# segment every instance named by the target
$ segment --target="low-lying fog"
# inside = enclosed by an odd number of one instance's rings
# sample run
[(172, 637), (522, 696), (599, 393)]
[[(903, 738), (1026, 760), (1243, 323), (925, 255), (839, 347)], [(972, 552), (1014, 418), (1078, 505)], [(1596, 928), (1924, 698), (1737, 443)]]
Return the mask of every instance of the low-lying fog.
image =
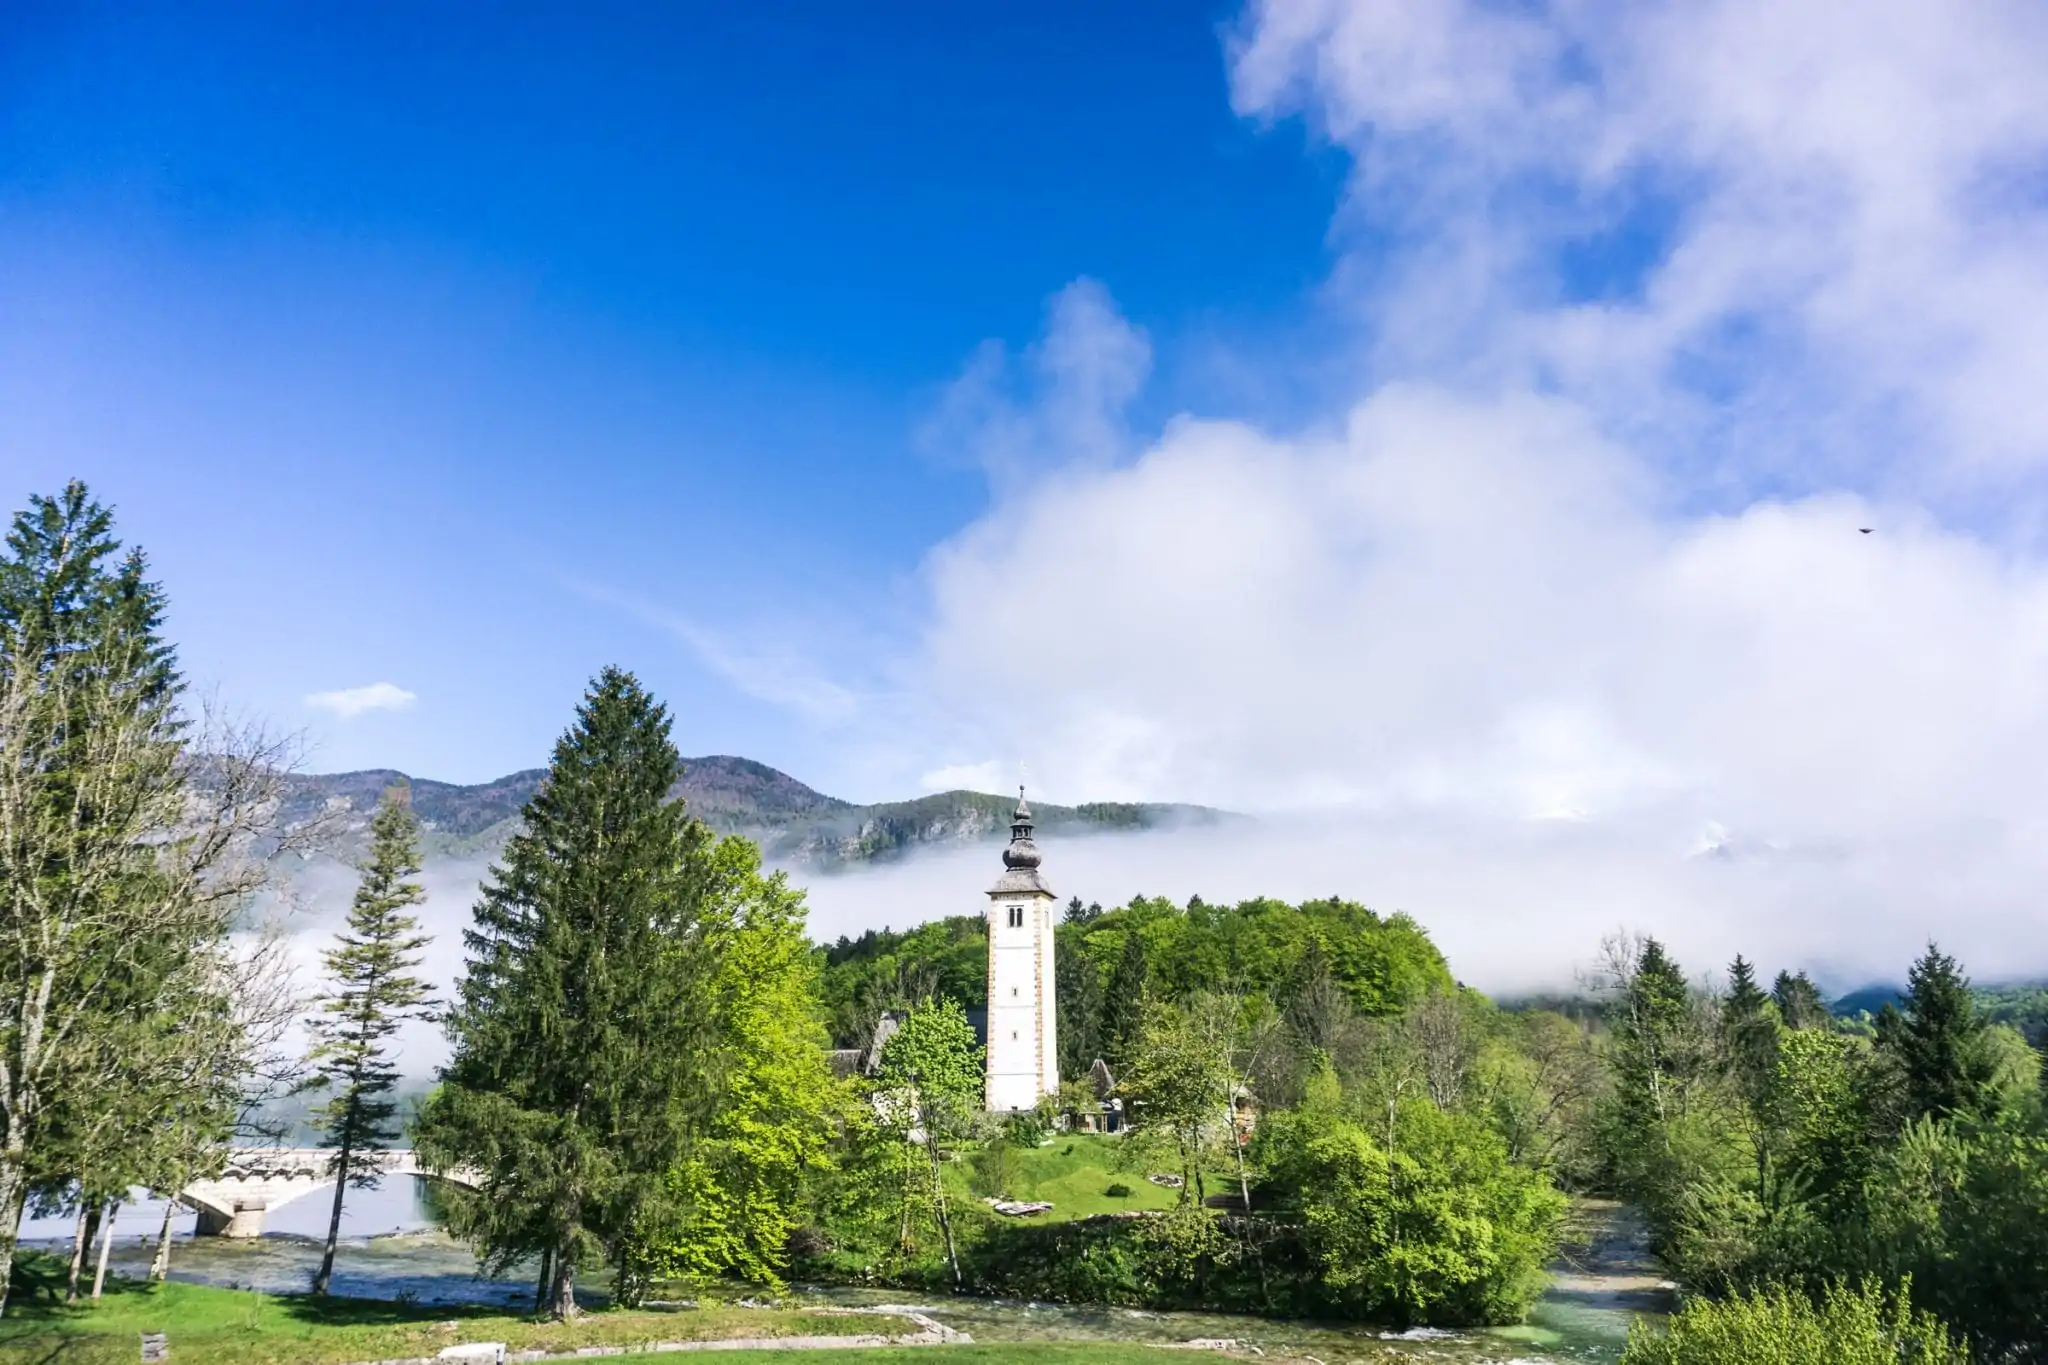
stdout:
[[(1718, 970), (1739, 951), (1769, 974), (1782, 967), (1806, 968), (1834, 992), (1902, 978), (1907, 963), (1934, 937), (1984, 983), (2048, 975), (2048, 916), (2015, 888), (2043, 885), (2048, 849), (2001, 829), (1961, 826), (1863, 845), (1777, 847), (1684, 815), (1668, 814), (1628, 822), (1559, 820), (1470, 823), (1332, 818), (1248, 821), (1155, 833), (1043, 839), (1044, 873), (1058, 893), (1112, 906), (1139, 894), (1231, 902), (1260, 894), (1294, 900), (1335, 894), (1415, 917), (1430, 931), (1462, 981), (1495, 995), (1571, 989), (1606, 933), (1623, 927), (1657, 935), (1695, 975)], [(812, 936), (818, 940), (982, 910), (984, 892), (1000, 870), (998, 844), (941, 850), (850, 873), (791, 873), (809, 892)], [(422, 878), (430, 895), (421, 917), (434, 937), (424, 966), (444, 987), (461, 972), (463, 930), (485, 863), (436, 860)], [(321, 864), (298, 877), (301, 908), (288, 917), (306, 983), (317, 979), (317, 953), (337, 926), (354, 878), (346, 868)], [(446, 1055), (439, 1029), (415, 1026), (401, 1039), (406, 1072), (423, 1076)]]

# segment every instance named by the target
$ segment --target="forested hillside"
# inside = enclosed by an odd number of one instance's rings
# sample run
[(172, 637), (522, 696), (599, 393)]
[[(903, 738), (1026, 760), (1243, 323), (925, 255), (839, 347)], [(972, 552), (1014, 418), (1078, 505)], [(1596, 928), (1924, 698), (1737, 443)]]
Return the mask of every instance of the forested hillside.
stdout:
[[(669, 794), (720, 834), (741, 834), (757, 843), (771, 861), (823, 870), (896, 858), (920, 848), (992, 840), (1006, 829), (1014, 798), (964, 791), (944, 792), (903, 801), (858, 805), (822, 794), (773, 767), (740, 757), (713, 755), (683, 760), (683, 775)], [(303, 821), (326, 814), (335, 846), (346, 858), (361, 854), (378, 797), (390, 785), (409, 784), (413, 808), (423, 825), (423, 847), (427, 855), (493, 856), (517, 827), (518, 813), (546, 775), (543, 769), (523, 770), (483, 784), (461, 785), (411, 777), (395, 770), (377, 769), (336, 774), (287, 776), (283, 780), (286, 820)], [(1160, 803), (1085, 803), (1078, 806), (1038, 805), (1039, 827), (1068, 835), (1153, 830), (1190, 822), (1209, 823), (1234, 817), (1205, 807)]]

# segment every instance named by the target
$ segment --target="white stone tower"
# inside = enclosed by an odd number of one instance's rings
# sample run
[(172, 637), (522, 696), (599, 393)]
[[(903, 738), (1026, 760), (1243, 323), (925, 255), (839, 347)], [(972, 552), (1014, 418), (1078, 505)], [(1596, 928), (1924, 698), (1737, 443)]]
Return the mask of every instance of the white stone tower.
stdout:
[(1029, 1110), (1041, 1097), (1058, 1091), (1055, 990), (1054, 894), (1039, 875), (1040, 854), (1032, 839), (1033, 821), (1021, 790), (1013, 820), (1011, 842), (1002, 855), (1006, 869), (989, 893), (989, 954), (985, 1099), (989, 1111)]

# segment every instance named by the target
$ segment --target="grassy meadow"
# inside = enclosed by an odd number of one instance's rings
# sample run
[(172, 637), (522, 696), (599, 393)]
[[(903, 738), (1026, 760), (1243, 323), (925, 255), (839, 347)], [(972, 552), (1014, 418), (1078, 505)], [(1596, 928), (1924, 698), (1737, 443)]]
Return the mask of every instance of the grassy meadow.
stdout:
[[(1044, 1222), (1072, 1220), (1120, 1212), (1168, 1210), (1180, 1200), (1180, 1190), (1150, 1183), (1147, 1174), (1172, 1171), (1172, 1157), (1134, 1139), (1083, 1134), (1058, 1134), (1051, 1142), (1035, 1147), (985, 1145), (967, 1159), (950, 1165), (946, 1172), (952, 1197), (979, 1204), (998, 1183), (1012, 1200), (1052, 1202), (1053, 1209), (1017, 1221)], [(1236, 1193), (1235, 1174), (1212, 1170), (1204, 1173), (1208, 1195)], [(1128, 1194), (1112, 1195), (1107, 1191), (1118, 1185), (1128, 1188)], [(993, 1180), (998, 1162), (1001, 1168), (1001, 1181)]]
[(20, 1277), (0, 1327), (0, 1365), (133, 1365), (142, 1332), (167, 1332), (173, 1361), (185, 1365), (345, 1365), (349, 1362), (427, 1356), (461, 1342), (500, 1341), (514, 1348), (568, 1352), (584, 1347), (741, 1338), (915, 1333), (917, 1324), (887, 1315), (826, 1313), (796, 1309), (752, 1309), (710, 1304), (690, 1310), (588, 1312), (570, 1325), (508, 1314), (495, 1308), (274, 1295), (173, 1282), (154, 1286), (112, 1280), (100, 1304), (67, 1307), (44, 1293), (23, 1292), (25, 1279), (54, 1279), (61, 1292), (61, 1267), (51, 1260)]

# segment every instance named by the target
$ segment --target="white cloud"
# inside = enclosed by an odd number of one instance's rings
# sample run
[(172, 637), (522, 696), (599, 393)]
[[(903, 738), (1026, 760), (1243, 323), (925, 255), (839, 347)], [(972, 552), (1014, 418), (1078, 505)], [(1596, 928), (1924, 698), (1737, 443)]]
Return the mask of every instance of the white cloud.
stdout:
[(1851, 971), (1895, 970), (1929, 933), (1977, 955), (1980, 975), (2048, 969), (2034, 902), (2048, 802), (2048, 572), (2032, 545), (2047, 459), (2048, 253), (2048, 19), (2039, 6), (1569, 0), (1521, 5), (1265, 0), (1248, 15), (1233, 51), (1233, 97), (1247, 115), (1308, 118), (1357, 160), (1330, 297), (1371, 338), (1348, 409), (1299, 431), (1184, 418), (1110, 460), (1087, 438), (1059, 459), (1063, 393), (1126, 393), (1130, 371), (1112, 356), (1099, 383), (1079, 363), (1006, 419), (1035, 433), (1031, 480), (999, 479), (992, 510), (930, 554), (916, 736), (964, 753), (1019, 753), (1056, 788), (1096, 797), (1189, 799), (1284, 816), (1254, 840), (1090, 845), (1090, 899), (1151, 887), (1210, 895), (1340, 893), (1414, 912), (1475, 958), (1558, 980), (1601, 930), (1625, 920), (1723, 957), (1747, 941)]
[(963, 457), (981, 467), (999, 490), (1017, 488), (1030, 477), (1083, 462), (1102, 464), (1128, 453), (1131, 441), (1123, 422), (1124, 411), (1150, 374), (1153, 354), (1148, 336), (1122, 316), (1106, 288), (1084, 277), (1069, 284), (1049, 301), (1044, 337), (1015, 359), (996, 341), (984, 343), (944, 395), (922, 435), (926, 446), (945, 458)]
[(418, 700), (416, 694), (388, 682), (381, 681), (365, 686), (310, 694), (303, 699), (305, 705), (314, 709), (327, 711), (344, 721), (372, 711), (397, 711), (409, 708)]
[[(1240, 110), (1268, 118), (1300, 113), (1359, 158), (1349, 216), (1399, 243), (1391, 257), (1364, 265), (1382, 365), (1409, 374), (1483, 373), (1557, 387), (1650, 436), (1663, 449), (1748, 478), (1763, 469), (1814, 487), (1833, 477), (1879, 477), (1928, 493), (2032, 474), (2048, 461), (2048, 400), (2033, 381), (2048, 359), (2048, 159), (2048, 11), (2028, 0), (1994, 0), (1962, 7), (1917, 0), (1559, 0), (1507, 7), (1472, 0), (1420, 7), (1391, 0), (1264, 0), (1249, 13), (1233, 57), (1233, 91)], [(1574, 261), (1640, 255), (1646, 266), (1627, 287), (1592, 298), (1567, 291)]]

